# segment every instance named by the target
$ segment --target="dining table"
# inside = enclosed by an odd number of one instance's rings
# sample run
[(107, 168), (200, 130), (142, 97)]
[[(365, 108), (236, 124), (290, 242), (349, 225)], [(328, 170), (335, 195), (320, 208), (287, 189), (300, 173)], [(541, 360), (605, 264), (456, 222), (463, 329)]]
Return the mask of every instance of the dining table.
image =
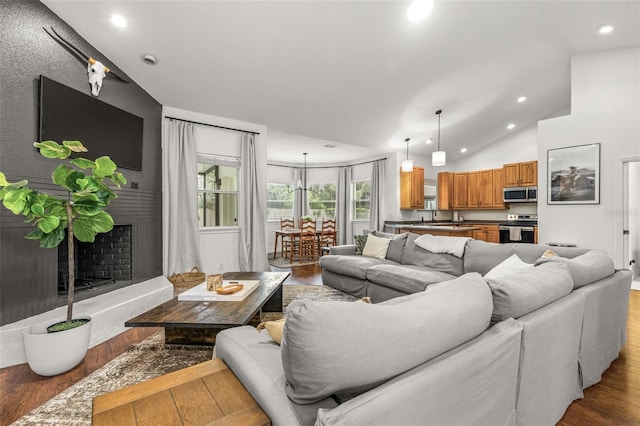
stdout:
[[(283, 237), (287, 236), (293, 239), (301, 235), (301, 229), (295, 228), (285, 229), (275, 230), (275, 237), (274, 248), (273, 259), (275, 259), (277, 255), (278, 240), (280, 239), (282, 244)], [(316, 230), (316, 238), (319, 239), (322, 234), (322, 230)], [(291, 256), (291, 252), (285, 254), (285, 257), (290, 258)]]

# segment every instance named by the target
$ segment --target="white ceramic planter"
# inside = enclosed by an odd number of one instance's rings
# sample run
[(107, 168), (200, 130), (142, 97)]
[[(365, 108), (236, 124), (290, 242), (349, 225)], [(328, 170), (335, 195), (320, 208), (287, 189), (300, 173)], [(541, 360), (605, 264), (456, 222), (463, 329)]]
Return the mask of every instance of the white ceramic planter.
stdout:
[[(23, 332), (23, 340), (27, 361), (31, 369), (36, 373), (43, 376), (52, 376), (68, 371), (80, 363), (86, 354), (88, 348), (91, 329), (91, 321), (79, 327), (69, 330), (53, 333), (47, 333), (46, 327), (59, 321), (50, 321), (27, 327)], [(91, 317), (77, 317), (89, 319)]]

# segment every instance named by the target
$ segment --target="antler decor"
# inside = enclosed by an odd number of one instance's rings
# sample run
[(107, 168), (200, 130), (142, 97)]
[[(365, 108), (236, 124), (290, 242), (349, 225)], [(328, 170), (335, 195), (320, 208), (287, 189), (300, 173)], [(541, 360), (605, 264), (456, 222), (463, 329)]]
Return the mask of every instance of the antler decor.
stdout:
[(87, 63), (87, 70), (89, 79), (89, 83), (91, 87), (91, 94), (94, 96), (98, 96), (102, 85), (103, 79), (108, 76), (112, 76), (125, 83), (130, 83), (121, 77), (102, 63), (84, 53), (79, 49), (73, 45), (59, 34), (51, 27), (53, 34), (43, 27), (44, 31), (60, 44), (67, 50), (76, 56), (82, 61)]

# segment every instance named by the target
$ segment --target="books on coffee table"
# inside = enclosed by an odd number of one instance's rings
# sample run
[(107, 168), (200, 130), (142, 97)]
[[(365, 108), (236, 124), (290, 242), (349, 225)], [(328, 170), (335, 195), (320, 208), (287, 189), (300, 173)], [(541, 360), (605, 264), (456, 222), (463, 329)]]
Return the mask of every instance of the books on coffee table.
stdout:
[(235, 293), (228, 295), (220, 294), (214, 291), (208, 291), (206, 281), (178, 295), (178, 301), (242, 301), (259, 286), (261, 280), (223, 280), (223, 286), (240, 284), (244, 286), (243, 289)]

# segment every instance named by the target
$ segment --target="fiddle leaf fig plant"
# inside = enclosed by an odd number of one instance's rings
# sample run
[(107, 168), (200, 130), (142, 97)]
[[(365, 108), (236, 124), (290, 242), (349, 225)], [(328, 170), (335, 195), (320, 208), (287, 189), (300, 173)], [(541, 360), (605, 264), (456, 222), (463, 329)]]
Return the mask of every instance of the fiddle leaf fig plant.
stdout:
[(64, 239), (66, 230), (68, 245), (68, 264), (69, 268), (67, 312), (67, 323), (71, 323), (74, 295), (75, 268), (74, 257), (74, 236), (80, 242), (93, 242), (97, 234), (108, 232), (113, 228), (114, 222), (110, 214), (104, 210), (117, 196), (107, 183), (119, 189), (126, 184), (126, 179), (122, 173), (118, 172), (116, 164), (106, 155), (93, 161), (85, 158), (68, 158), (74, 153), (88, 152), (80, 141), (64, 141), (60, 143), (53, 141), (45, 141), (33, 143), (43, 157), (60, 160), (60, 164), (52, 172), (52, 182), (67, 191), (66, 197), (47, 193), (29, 188), (27, 180), (10, 183), (0, 171), (0, 199), (5, 207), (16, 215), (24, 215), (27, 223), (31, 223), (35, 228), (24, 238), (40, 241), (40, 248), (56, 248)]

